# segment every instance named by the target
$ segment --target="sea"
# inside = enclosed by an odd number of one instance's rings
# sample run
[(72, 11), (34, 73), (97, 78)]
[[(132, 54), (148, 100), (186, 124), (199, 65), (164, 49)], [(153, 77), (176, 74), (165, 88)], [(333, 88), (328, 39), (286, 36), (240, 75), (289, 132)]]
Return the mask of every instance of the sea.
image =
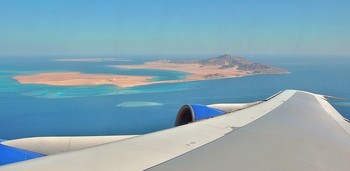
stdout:
[(252, 55), (245, 57), (249, 60), (263, 63), (288, 70), (290, 74), (280, 74), (258, 75), (235, 78), (164, 84), (157, 84), (127, 88), (121, 88), (113, 85), (91, 86), (56, 86), (29, 84), (19, 84), (13, 77), (19, 75), (28, 75), (46, 72), (63, 72), (70, 71), (86, 73), (140, 75), (154, 76), (154, 80), (173, 80), (185, 78), (189, 73), (173, 71), (141, 69), (120, 69), (111, 67), (111, 65), (120, 65), (141, 64), (146, 61), (151, 61), (159, 58), (138, 56), (123, 58), (129, 60), (101, 62), (57, 62), (54, 57), (0, 57), (0, 139), (9, 140), (19, 138), (39, 136), (59, 136), (116, 135), (144, 134), (173, 127), (178, 110), (185, 104), (241, 103), (262, 100), (282, 90), (289, 89), (303, 90), (321, 94), (344, 98), (349, 100), (328, 100), (344, 117), (350, 119), (350, 56), (285, 56), (281, 55), (267, 56)]

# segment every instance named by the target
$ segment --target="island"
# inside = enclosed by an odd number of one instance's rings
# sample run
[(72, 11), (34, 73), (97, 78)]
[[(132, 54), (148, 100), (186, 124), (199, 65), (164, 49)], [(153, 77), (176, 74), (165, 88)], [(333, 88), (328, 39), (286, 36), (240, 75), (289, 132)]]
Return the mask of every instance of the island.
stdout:
[(112, 66), (117, 68), (140, 69), (152, 69), (167, 70), (180, 71), (190, 73), (190, 75), (181, 81), (188, 81), (203, 80), (225, 78), (230, 78), (261, 74), (285, 74), (290, 73), (286, 70), (269, 66), (264, 64), (258, 63), (253, 63), (241, 57), (237, 57), (227, 54), (220, 56), (203, 60), (182, 60), (178, 61), (162, 60), (157, 61), (147, 62), (141, 65), (118, 65)]
[(96, 74), (85, 74), (77, 72), (56, 72), (52, 73), (43, 73), (31, 75), (19, 76), (14, 77), (19, 83), (24, 84), (42, 84), (58, 86), (76, 86), (99, 85), (115, 85), (121, 87), (130, 87), (142, 85), (150, 84), (149, 80), (153, 77), (145, 76), (136, 76), (118, 75)]
[(227, 78), (231, 78), (261, 74), (287, 74), (289, 71), (259, 63), (253, 63), (241, 57), (237, 57), (227, 54), (216, 57), (202, 60), (176, 60), (178, 61), (163, 60), (148, 62), (141, 65), (115, 65), (111, 67), (134, 69), (150, 69), (169, 70), (186, 72), (190, 74), (186, 78), (179, 80), (153, 81), (151, 76), (114, 75), (102, 74), (87, 74), (76, 72), (65, 72), (43, 73), (31, 75), (17, 76), (13, 77), (21, 84), (43, 84), (59, 86), (70, 86), (93, 85), (108, 85), (106, 84), (115, 85), (121, 87), (130, 87), (153, 84), (166, 83), (183, 82)]

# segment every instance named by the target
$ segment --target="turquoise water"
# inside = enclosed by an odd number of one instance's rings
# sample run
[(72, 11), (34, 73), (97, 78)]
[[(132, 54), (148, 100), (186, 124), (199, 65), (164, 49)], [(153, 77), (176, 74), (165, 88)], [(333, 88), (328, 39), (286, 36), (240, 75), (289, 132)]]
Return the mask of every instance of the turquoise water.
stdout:
[[(350, 59), (345, 57), (325, 57), (321, 58), (303, 57), (249, 57), (255, 61), (259, 61), (289, 70), (292, 74), (278, 75), (261, 75), (230, 79), (226, 79), (167, 84), (159, 84), (126, 88), (122, 88), (110, 85), (98, 86), (74, 86), (70, 87), (39, 85), (21, 85), (11, 78), (16, 75), (24, 75), (43, 72), (60, 71), (76, 71), (87, 73), (142, 75), (155, 76), (157, 80), (181, 79), (188, 74), (181, 72), (154, 70), (130, 70), (113, 68), (108, 65), (136, 64), (145, 62), (141, 60), (92, 63), (62, 62), (55, 62), (48, 58), (3, 58), (0, 62), (0, 139), (9, 139), (33, 136), (98, 135), (133, 134), (142, 134), (172, 127), (178, 110), (183, 104), (192, 103), (206, 104), (217, 103), (244, 102), (254, 101), (263, 99), (281, 90), (288, 89), (298, 89), (350, 99)], [(350, 119), (350, 101), (339, 101), (331, 100), (331, 102), (338, 111)]]
[[(178, 84), (170, 89), (168, 88), (157, 87), (157, 88), (146, 86), (140, 86), (129, 88), (122, 88), (112, 85), (88, 86), (56, 86), (28, 84), (24, 85), (19, 84), (13, 77), (19, 75), (28, 75), (47, 72), (53, 72), (76, 71), (86, 73), (114, 74), (127, 75), (140, 75), (153, 76), (152, 81), (175, 80), (179, 80), (184, 78), (189, 75), (189, 73), (174, 71), (169, 71), (145, 69), (130, 69), (114, 68), (109, 65), (124, 63), (130, 63), (130, 61), (114, 62), (95, 62), (97, 63), (89, 62), (58, 62), (47, 59), (33, 59), (26, 65), (15, 63), (16, 62), (10, 63), (14, 66), (5, 65), (1, 67), (6, 69), (4, 70), (0, 70), (0, 93), (13, 92), (26, 96), (30, 96), (44, 98), (67, 98), (89, 96), (98, 96), (109, 95), (128, 94), (154, 92), (161, 92), (185, 89), (184, 84)], [(38, 66), (37, 63), (43, 63), (43, 61), (47, 61), (43, 65), (47, 66), (42, 69), (42, 65)], [(10, 70), (14, 68), (18, 68), (17, 64), (23, 67), (19, 70)], [(18, 59), (4, 59), (12, 61)]]

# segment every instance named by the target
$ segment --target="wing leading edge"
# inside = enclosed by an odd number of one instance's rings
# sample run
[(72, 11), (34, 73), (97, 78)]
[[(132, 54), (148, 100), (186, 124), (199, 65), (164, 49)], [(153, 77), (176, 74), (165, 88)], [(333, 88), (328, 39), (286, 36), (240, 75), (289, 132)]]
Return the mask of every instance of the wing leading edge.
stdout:
[(271, 98), (256, 105), (221, 116), (170, 129), (93, 147), (76, 151), (54, 155), (0, 167), (0, 170), (7, 171), (25, 170), (29, 171), (54, 170), (172, 170), (347, 170), (350, 154), (350, 126), (338, 112), (325, 100), (323, 96), (302, 91), (286, 90)]

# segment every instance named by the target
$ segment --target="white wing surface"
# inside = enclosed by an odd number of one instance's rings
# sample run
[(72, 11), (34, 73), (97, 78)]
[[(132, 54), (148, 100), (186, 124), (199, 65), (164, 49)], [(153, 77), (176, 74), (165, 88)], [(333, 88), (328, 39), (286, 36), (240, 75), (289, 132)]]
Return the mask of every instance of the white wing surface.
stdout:
[(70, 152), (63, 153), (7, 165), (0, 167), (0, 171), (44, 171), (48, 170), (53, 171), (73, 171), (82, 170), (87, 171), (144, 170), (242, 170), (250, 171), (255, 170), (344, 170), (349, 171), (350, 155), (350, 125), (326, 100), (324, 96), (302, 91), (286, 90), (264, 101), (230, 113), (216, 117), (157, 132)]

